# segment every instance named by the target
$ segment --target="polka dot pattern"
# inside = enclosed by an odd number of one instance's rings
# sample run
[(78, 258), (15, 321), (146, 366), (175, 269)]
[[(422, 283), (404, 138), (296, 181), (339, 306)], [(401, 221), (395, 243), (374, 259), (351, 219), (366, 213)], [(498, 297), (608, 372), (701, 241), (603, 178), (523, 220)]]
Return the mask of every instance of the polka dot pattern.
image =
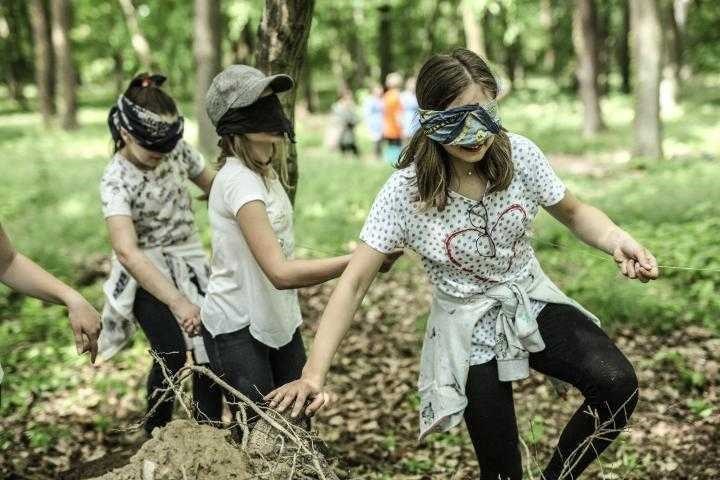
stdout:
[[(434, 287), (449, 295), (463, 298), (480, 295), (497, 282), (518, 281), (528, 276), (534, 255), (530, 240), (532, 223), (540, 207), (553, 205), (564, 198), (566, 188), (541, 151), (531, 140), (516, 134), (509, 134), (515, 173), (510, 185), (506, 190), (488, 194), (479, 202), (451, 191), (445, 209), (419, 209), (412, 199), (417, 198), (417, 189), (414, 184), (414, 166), (393, 173), (377, 196), (360, 235), (361, 240), (376, 250), (386, 254), (397, 248), (410, 248), (420, 255), (430, 281)], [(494, 358), (496, 312), (489, 311), (477, 324), (473, 338), (472, 364), (483, 363)], [(545, 304), (533, 301), (531, 308), (533, 315), (538, 313)]]

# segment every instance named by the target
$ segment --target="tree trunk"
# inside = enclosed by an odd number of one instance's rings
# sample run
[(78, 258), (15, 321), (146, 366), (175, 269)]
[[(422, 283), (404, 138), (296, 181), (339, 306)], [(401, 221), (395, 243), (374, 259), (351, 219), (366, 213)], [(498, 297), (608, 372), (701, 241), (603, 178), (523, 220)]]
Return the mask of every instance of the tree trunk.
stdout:
[(58, 82), (57, 91), (59, 95), (60, 107), (60, 127), (66, 130), (77, 128), (77, 101), (76, 96), (77, 80), (72, 58), (72, 48), (69, 36), (71, 17), (70, 5), (69, 0), (51, 0), (51, 7), (52, 41), (56, 63), (56, 81)]
[(687, 17), (690, 4), (692, 0), (674, 0), (673, 16), (675, 25), (677, 29), (677, 40), (676, 45), (677, 49), (676, 54), (678, 70), (677, 72), (678, 78), (678, 83), (680, 84), (690, 76), (689, 68), (685, 62), (685, 38), (687, 27)]
[(660, 114), (659, 105), (659, 91), (662, 57), (661, 53), (662, 39), (658, 0), (631, 0), (632, 55), (635, 74), (635, 100), (634, 135), (633, 155), (638, 156), (661, 159), (662, 155)]
[(137, 13), (132, 0), (118, 0), (125, 17), (125, 21), (131, 37), (131, 44), (137, 55), (143, 69), (150, 72), (155, 64), (153, 60), (150, 46), (141, 28), (138, 20)]
[(466, 47), (482, 57), (487, 59), (487, 55), (482, 27), (482, 19), (476, 3), (470, 0), (464, 0), (461, 4), (464, 29), (466, 40)]
[(208, 156), (214, 156), (217, 152), (217, 136), (214, 128), (206, 112), (205, 105), (205, 95), (214, 77), (220, 71), (220, 51), (221, 47), (220, 34), (220, 7), (219, 0), (195, 0), (194, 39), (194, 50), (196, 66), (195, 93), (195, 113), (198, 124), (198, 144), (201, 151)]
[[(524, 77), (524, 67), (522, 63), (522, 40), (519, 32), (512, 38), (507, 38), (503, 39), (503, 49), (504, 53), (502, 57), (506, 71), (509, 84), (506, 91), (516, 87)], [(496, 17), (502, 31), (509, 31), (510, 23), (512, 21), (511, 14), (507, 7), (501, 7)]]
[(583, 105), (584, 112), (583, 119), (583, 134), (587, 137), (593, 136), (604, 128), (600, 105), (598, 82), (598, 56), (596, 40), (597, 36), (597, 26), (594, 0), (576, 0), (573, 13), (573, 42), (577, 59), (577, 66), (576, 73), (579, 83), (580, 95)]
[(609, 92), (609, 81), (611, 73), (611, 65), (610, 52), (604, 47), (610, 43), (611, 18), (612, 14), (610, 8), (597, 8), (599, 4), (595, 4), (596, 22), (595, 51), (597, 55), (597, 80), (600, 96), (606, 96)]
[(316, 113), (317, 98), (317, 94), (313, 87), (313, 78), (311, 65), (308, 59), (302, 68), (300, 86), (301, 87), (306, 109), (308, 113)]
[[(256, 62), (257, 67), (268, 74), (283, 73), (290, 75), (297, 81), (305, 59), (315, 0), (267, 0), (258, 32), (258, 46)], [(293, 203), (297, 187), (298, 175), (297, 152), (293, 143), (289, 153), (288, 164), (289, 184), (288, 193)], [(282, 96), (281, 100), (289, 119), (294, 123), (294, 111), (297, 89), (293, 89)]]
[(379, 41), (380, 79), (380, 84), (385, 86), (385, 80), (388, 74), (392, 72), (392, 29), (391, 8), (387, 3), (378, 7), (379, 15)]
[(124, 69), (124, 62), (121, 50), (114, 50), (112, 54), (113, 64), (113, 77), (115, 89), (116, 96), (118, 96), (124, 91), (126, 79)]
[(621, 91), (627, 95), (631, 92), (630, 50), (629, 44), (630, 36), (630, 15), (629, 0), (622, 0), (622, 27), (618, 43), (618, 64), (621, 77)]
[[(350, 81), (353, 91), (362, 88), (368, 75), (369, 70), (367, 57), (363, 43), (359, 37), (356, 28), (350, 28), (347, 33), (348, 35), (348, 51), (353, 59), (352, 66), (353, 64), (352, 76)], [(361, 25), (364, 21), (362, 12), (360, 8), (353, 7), (353, 22), (357, 25)]]
[(249, 20), (248, 20), (241, 31), (240, 36), (232, 45), (232, 56), (234, 60), (234, 63), (241, 64), (253, 64), (253, 53), (255, 49), (255, 33)]
[(431, 14), (426, 19), (424, 27), (424, 31), (426, 32), (426, 49), (425, 47), (423, 58), (429, 57), (437, 51), (437, 38), (435, 24), (440, 19), (442, 2), (437, 1), (434, 6)]
[(27, 100), (23, 91), (27, 69), (23, 55), (23, 50), (22, 46), (26, 44), (23, 40), (21, 31), (22, 23), (27, 21), (23, 3), (3, 1), (0, 5), (0, 23), (6, 28), (0, 29), (0, 53), (3, 57), (5, 80), (10, 98), (16, 103), (21, 110), (28, 110)]
[(689, 0), (664, 0), (661, 7), (664, 36), (664, 52), (665, 50), (663, 73), (660, 90), (660, 99), (661, 111), (674, 112), (677, 108), (679, 100), (679, 93), (682, 87), (683, 78), (684, 34)]
[(44, 0), (31, 0), (29, 4), (29, 15), (33, 34), (35, 78), (37, 88), (38, 102), (38, 107), (42, 116), (45, 126), (49, 126), (55, 111), (52, 84), (52, 49), (49, 30), (48, 14)]
[(555, 36), (553, 16), (553, 9), (552, 0), (540, 0), (540, 11), (539, 20), (546, 36), (547, 47), (544, 53), (543, 60), (543, 67), (546, 72), (551, 73), (555, 71), (555, 67), (557, 56), (555, 48)]

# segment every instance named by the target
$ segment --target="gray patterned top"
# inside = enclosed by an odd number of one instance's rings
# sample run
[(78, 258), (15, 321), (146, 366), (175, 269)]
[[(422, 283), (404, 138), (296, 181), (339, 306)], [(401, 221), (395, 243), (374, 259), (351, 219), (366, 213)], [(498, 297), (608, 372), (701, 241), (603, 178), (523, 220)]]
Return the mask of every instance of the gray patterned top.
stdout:
[(185, 184), (186, 180), (195, 178), (203, 171), (205, 164), (203, 157), (182, 139), (154, 170), (142, 170), (118, 153), (113, 156), (102, 177), (100, 187), (103, 214), (105, 218), (116, 215), (124, 215), (132, 217), (138, 239), (138, 247), (145, 248), (175, 245), (193, 240), (197, 234), (192, 208), (192, 200)]

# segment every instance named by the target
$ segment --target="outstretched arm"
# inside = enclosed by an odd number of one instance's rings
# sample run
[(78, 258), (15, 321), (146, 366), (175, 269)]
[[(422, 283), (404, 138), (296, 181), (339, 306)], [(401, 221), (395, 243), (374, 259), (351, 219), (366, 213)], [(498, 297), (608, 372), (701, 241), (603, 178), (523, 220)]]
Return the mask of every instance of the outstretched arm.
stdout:
[(93, 363), (97, 353), (97, 341), (101, 327), (98, 312), (76, 291), (46, 271), (34, 262), (15, 250), (0, 224), (0, 282), (21, 293), (52, 303), (65, 305), (68, 309), (70, 322), (74, 337), (78, 354), (89, 352), (91, 357)]
[(565, 196), (559, 203), (546, 208), (549, 213), (566, 226), (580, 239), (587, 244), (605, 252), (613, 257), (622, 273), (629, 278), (646, 282), (657, 278), (659, 273), (656, 258), (629, 234), (618, 226), (603, 211), (580, 201), (568, 190)]
[(271, 406), (283, 411), (293, 403), (292, 416), (298, 416), (309, 397), (315, 398), (305, 411), (309, 415), (332, 401), (332, 394), (323, 389), (332, 359), (351, 324), (352, 320), (368, 289), (384, 262), (387, 256), (361, 243), (355, 251), (349, 264), (343, 273), (322, 315), (317, 333), (314, 339), (310, 354), (300, 379), (280, 387), (266, 396), (266, 400), (271, 400)]
[[(282, 251), (279, 242), (272, 228), (263, 201), (256, 200), (247, 203), (237, 211), (236, 218), (243, 234), (254, 257), (269, 280), (278, 289), (291, 289), (320, 284), (341, 275), (348, 265), (352, 255), (346, 255), (320, 259), (286, 259)], [(384, 265), (383, 271), (386, 271), (399, 256), (402, 252), (396, 252), (386, 257), (383, 255)]]

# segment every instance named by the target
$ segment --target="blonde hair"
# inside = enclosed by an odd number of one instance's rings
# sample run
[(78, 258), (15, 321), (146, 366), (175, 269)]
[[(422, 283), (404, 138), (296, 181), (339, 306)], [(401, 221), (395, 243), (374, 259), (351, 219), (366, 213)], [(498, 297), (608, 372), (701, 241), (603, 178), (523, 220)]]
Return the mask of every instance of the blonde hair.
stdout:
[[(264, 161), (253, 155), (249, 147), (250, 141), (245, 134), (232, 134), (221, 136), (218, 145), (221, 150), (216, 163), (216, 167), (218, 171), (225, 165), (227, 156), (234, 157), (242, 161), (245, 166), (262, 177), (264, 182), (268, 179), (269, 170)], [(287, 161), (288, 153), (287, 142), (285, 141), (279, 144), (273, 144), (273, 151), (271, 155), (272, 164), (278, 166), (278, 175), (281, 182), (286, 189), (289, 185)]]
[[(474, 83), (480, 85), (487, 96), (493, 99), (497, 98), (498, 90), (497, 82), (486, 62), (472, 51), (462, 48), (454, 49), (449, 55), (434, 55), (424, 63), (417, 77), (416, 92), (420, 109), (445, 110), (457, 96)], [(408, 145), (402, 152), (398, 164), (398, 168), (405, 168), (415, 163), (417, 173), (416, 180), (420, 202), (426, 208), (435, 207), (441, 210), (446, 206), (452, 170), (449, 155), (439, 143), (427, 137), (421, 127), (413, 136)], [(482, 160), (474, 165), (475, 171), (483, 175), (491, 183), (488, 193), (504, 190), (508, 187), (513, 177), (514, 171), (511, 155), (510, 141), (505, 129), (501, 128)]]

